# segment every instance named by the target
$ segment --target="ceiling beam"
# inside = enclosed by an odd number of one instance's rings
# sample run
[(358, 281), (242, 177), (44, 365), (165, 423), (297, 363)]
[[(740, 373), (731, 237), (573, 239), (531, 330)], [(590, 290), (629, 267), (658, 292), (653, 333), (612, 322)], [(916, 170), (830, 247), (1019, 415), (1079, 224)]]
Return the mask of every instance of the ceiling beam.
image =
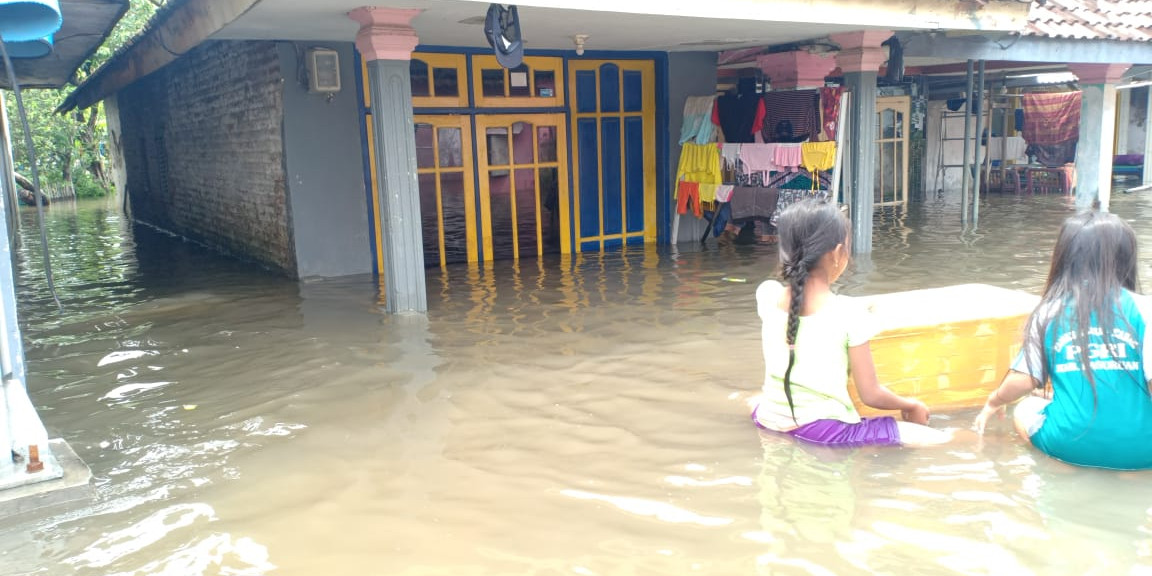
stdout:
[(931, 58), (948, 62), (964, 62), (968, 59), (978, 60), (1041, 63), (1113, 63), (1152, 64), (1152, 43), (1105, 40), (1022, 37), (1016, 34), (992, 34), (955, 37), (941, 34), (917, 32), (900, 33), (905, 58)]
[(199, 45), (213, 34), (252, 8), (260, 0), (170, 0), (144, 32), (101, 67), (70, 95), (60, 107), (61, 111), (88, 108), (136, 81), (158, 70)]

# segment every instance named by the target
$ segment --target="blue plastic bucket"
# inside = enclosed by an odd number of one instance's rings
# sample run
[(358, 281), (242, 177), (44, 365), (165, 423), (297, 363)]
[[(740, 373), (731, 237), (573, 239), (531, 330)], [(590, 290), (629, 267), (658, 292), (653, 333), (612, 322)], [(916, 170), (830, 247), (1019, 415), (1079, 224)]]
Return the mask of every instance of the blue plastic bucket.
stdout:
[(53, 36), (27, 42), (5, 42), (5, 47), (10, 57), (14, 59), (28, 59), (41, 58), (50, 55), (53, 50)]
[(0, 34), (5, 42), (33, 42), (41, 40), (54, 34), (61, 28), (62, 20), (58, 0), (0, 0)]

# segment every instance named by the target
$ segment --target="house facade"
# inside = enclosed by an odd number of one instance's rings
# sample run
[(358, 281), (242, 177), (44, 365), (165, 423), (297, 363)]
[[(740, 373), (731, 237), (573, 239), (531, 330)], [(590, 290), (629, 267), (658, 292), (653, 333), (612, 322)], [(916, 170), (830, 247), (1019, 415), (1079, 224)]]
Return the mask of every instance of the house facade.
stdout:
[[(854, 95), (846, 116), (862, 141), (874, 142), (878, 72), (890, 56), (884, 43), (896, 32), (955, 30), (1005, 35), (1025, 26), (1029, 5), (1018, 1), (902, 0), (881, 5), (864, 1), (760, 2), (722, 0), (704, 5), (662, 5), (646, 2), (538, 1), (518, 6), (526, 48), (522, 64), (507, 69), (498, 62), (483, 33), (486, 2), (391, 2), (371, 7), (342, 2), (313, 3), (300, 0), (173, 0), (135, 42), (70, 96), (65, 109), (106, 101), (119, 182), (135, 219), (300, 278), (374, 273), (382, 279), (389, 311), (424, 311), (428, 303), (423, 279), (427, 267), (615, 250), (630, 246), (665, 244), (697, 237), (702, 223), (681, 227), (673, 238), (673, 187), (683, 106), (687, 97), (714, 94), (731, 54), (769, 46), (774, 87), (803, 87), (807, 77), (834, 77)], [(876, 150), (857, 145), (844, 158), (843, 180), (851, 190), (858, 249), (869, 250)]]

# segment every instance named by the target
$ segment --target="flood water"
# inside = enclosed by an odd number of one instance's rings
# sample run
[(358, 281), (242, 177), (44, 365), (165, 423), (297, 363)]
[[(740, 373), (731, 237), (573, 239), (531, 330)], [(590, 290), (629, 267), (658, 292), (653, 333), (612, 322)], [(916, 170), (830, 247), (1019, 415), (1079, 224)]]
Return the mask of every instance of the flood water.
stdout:
[[(773, 247), (710, 247), (702, 251), (640, 251), (429, 272), (430, 311), (426, 318), (384, 316), (378, 309), (379, 291), (367, 277), (298, 284), (125, 221), (109, 201), (50, 207), (50, 237), (63, 312), (55, 310), (40, 269), (34, 212), (25, 212), (18, 284), (31, 393), (52, 436), (65, 438), (92, 469), (97, 498), (84, 508), (0, 526), (0, 574), (102, 575), (355, 575), (1010, 574), (1065, 575), (1152, 573), (1152, 475), (1073, 469), (1040, 457), (998, 422), (982, 442), (967, 434), (948, 448), (819, 451), (776, 437), (761, 438), (747, 417), (745, 401), (763, 382), (754, 291), (777, 261)], [(975, 281), (1038, 292), (1057, 226), (1070, 211), (1062, 197), (992, 198), (983, 206), (979, 230), (961, 228), (955, 198), (935, 199), (878, 214), (874, 255), (857, 259), (841, 284), (843, 294), (870, 294)], [(1152, 279), (1152, 196), (1117, 194), (1112, 210), (1132, 220), (1146, 249), (1141, 274)], [(973, 412), (934, 415), (937, 427), (967, 428)]]

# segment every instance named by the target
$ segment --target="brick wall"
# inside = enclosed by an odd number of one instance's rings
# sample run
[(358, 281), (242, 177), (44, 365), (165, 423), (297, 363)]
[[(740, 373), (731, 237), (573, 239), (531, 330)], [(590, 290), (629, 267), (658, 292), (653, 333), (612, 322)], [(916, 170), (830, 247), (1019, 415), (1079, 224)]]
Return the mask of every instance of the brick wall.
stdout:
[(283, 131), (283, 80), (277, 48), (273, 42), (220, 42), (206, 43), (175, 62), (122, 91), (118, 97), (123, 148), (132, 215), (136, 219), (295, 276), (296, 262), (285, 182)]

